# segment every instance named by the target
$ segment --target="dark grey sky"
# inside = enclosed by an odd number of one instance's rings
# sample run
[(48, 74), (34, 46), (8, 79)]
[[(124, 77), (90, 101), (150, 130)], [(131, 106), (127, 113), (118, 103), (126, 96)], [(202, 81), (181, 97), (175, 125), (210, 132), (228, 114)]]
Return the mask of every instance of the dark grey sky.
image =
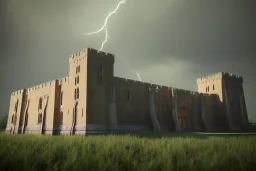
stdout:
[[(140, 73), (143, 81), (191, 90), (197, 90), (196, 78), (217, 72), (224, 71), (243, 76), (247, 108), (250, 119), (256, 121), (255, 98), (256, 94), (254, 87), (256, 80), (255, 74), (256, 38), (256, 5), (255, 0), (175, 0), (127, 0), (126, 4), (120, 7), (119, 11), (110, 18), (108, 27), (110, 38), (103, 50), (116, 55), (115, 76), (137, 79), (135, 75), (122, 59), (127, 60), (135, 70)], [(25, 88), (68, 75), (68, 56), (86, 47), (99, 48), (104, 38), (104, 34), (89, 36), (81, 34), (99, 29), (109, 12), (114, 9), (119, 0), (78, 0), (74, 1), (66, 0), (0, 0), (0, 38), (1, 42), (0, 53), (0, 68), (1, 92), (0, 115), (8, 114), (10, 93), (15, 90)]]

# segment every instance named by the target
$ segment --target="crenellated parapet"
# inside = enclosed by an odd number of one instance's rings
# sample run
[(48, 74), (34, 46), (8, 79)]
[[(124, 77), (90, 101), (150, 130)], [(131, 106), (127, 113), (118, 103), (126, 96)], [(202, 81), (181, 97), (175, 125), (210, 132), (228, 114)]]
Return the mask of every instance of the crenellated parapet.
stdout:
[(222, 78), (228, 78), (234, 80), (238, 80), (242, 82), (243, 82), (243, 78), (240, 76), (235, 75), (231, 73), (224, 72), (221, 72), (213, 74), (203, 77), (197, 79), (197, 84), (205, 84), (214, 83)]
[(43, 88), (49, 88), (53, 86), (55, 86), (56, 81), (57, 81), (59, 80), (54, 80), (52, 81), (51, 81), (44, 83), (41, 84), (33, 87), (28, 88), (27, 90), (28, 92), (35, 91), (39, 90)]
[(22, 94), (27, 92), (27, 89), (20, 89), (22, 90), (18, 90), (11, 93), (12, 96), (21, 95), (22, 95)]
[(63, 77), (65, 78), (60, 78), (59, 81), (60, 86), (61, 84), (68, 83), (69, 79), (69, 77)]
[(114, 56), (113, 54), (100, 51), (97, 50), (92, 48), (87, 48), (83, 49), (83, 50), (79, 52), (69, 56), (69, 63), (78, 63), (80, 61), (85, 60), (89, 60), (87, 59), (89, 56), (96, 57), (94, 56), (101, 57), (102, 57), (112, 61), (114, 64)]
[(204, 84), (215, 83), (216, 81), (221, 79), (223, 74), (224, 73), (220, 72), (218, 73), (209, 75), (205, 77), (198, 78), (197, 80), (197, 84)]
[(229, 73), (223, 72), (223, 76), (222, 74), (223, 79), (225, 79), (229, 81), (243, 83), (243, 78), (240, 76), (235, 75), (231, 73)]
[(87, 48), (83, 49), (83, 50), (79, 52), (69, 56), (69, 63), (77, 63), (82, 60), (85, 60), (87, 58), (87, 54), (88, 54)]

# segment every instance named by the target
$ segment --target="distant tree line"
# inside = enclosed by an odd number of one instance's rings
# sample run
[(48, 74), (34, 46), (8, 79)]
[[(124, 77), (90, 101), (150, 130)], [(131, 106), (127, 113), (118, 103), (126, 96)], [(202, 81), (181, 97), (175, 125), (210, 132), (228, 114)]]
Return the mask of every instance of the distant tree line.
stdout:
[(7, 123), (8, 115), (6, 115), (1, 117), (0, 118), (0, 130), (4, 130), (6, 127)]

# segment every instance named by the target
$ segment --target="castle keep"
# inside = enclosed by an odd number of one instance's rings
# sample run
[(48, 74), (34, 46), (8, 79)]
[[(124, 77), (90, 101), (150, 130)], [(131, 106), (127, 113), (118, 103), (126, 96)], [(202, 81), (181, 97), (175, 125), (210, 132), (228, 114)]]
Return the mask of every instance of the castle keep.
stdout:
[(198, 92), (190, 91), (121, 78), (114, 76), (114, 64), (115, 60), (114, 55), (101, 52), (90, 48), (86, 48), (80, 52), (69, 57), (69, 76), (65, 78), (59, 79), (33, 87), (16, 91), (11, 94), (10, 105), (6, 132), (18, 134), (34, 133), (41, 134), (89, 134), (119, 132), (146, 131), (156, 131), (160, 132), (165, 131), (174, 132), (178, 131), (182, 132), (199, 131), (211, 132), (220, 131), (243, 131), (248, 126), (248, 119), (244, 95), (242, 78), (231, 74), (222, 72), (205, 77), (197, 79)]

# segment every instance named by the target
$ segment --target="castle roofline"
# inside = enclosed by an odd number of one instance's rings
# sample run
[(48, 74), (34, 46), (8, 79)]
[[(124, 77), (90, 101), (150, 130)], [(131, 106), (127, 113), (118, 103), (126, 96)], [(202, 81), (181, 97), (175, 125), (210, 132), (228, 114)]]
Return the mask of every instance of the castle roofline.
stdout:
[(219, 72), (212, 74), (202, 77), (198, 78), (197, 80), (199, 81), (205, 79), (209, 79), (217, 77), (229, 76), (239, 78), (243, 78), (240, 76), (238, 76), (231, 73), (225, 72)]
[(76, 53), (69, 56), (69, 58), (74, 58), (75, 57), (84, 55), (88, 53), (89, 52), (98, 53), (103, 54), (107, 56), (114, 56), (114, 54), (102, 51), (100, 51), (96, 49), (88, 47), (81, 50), (82, 51), (76, 52)]

